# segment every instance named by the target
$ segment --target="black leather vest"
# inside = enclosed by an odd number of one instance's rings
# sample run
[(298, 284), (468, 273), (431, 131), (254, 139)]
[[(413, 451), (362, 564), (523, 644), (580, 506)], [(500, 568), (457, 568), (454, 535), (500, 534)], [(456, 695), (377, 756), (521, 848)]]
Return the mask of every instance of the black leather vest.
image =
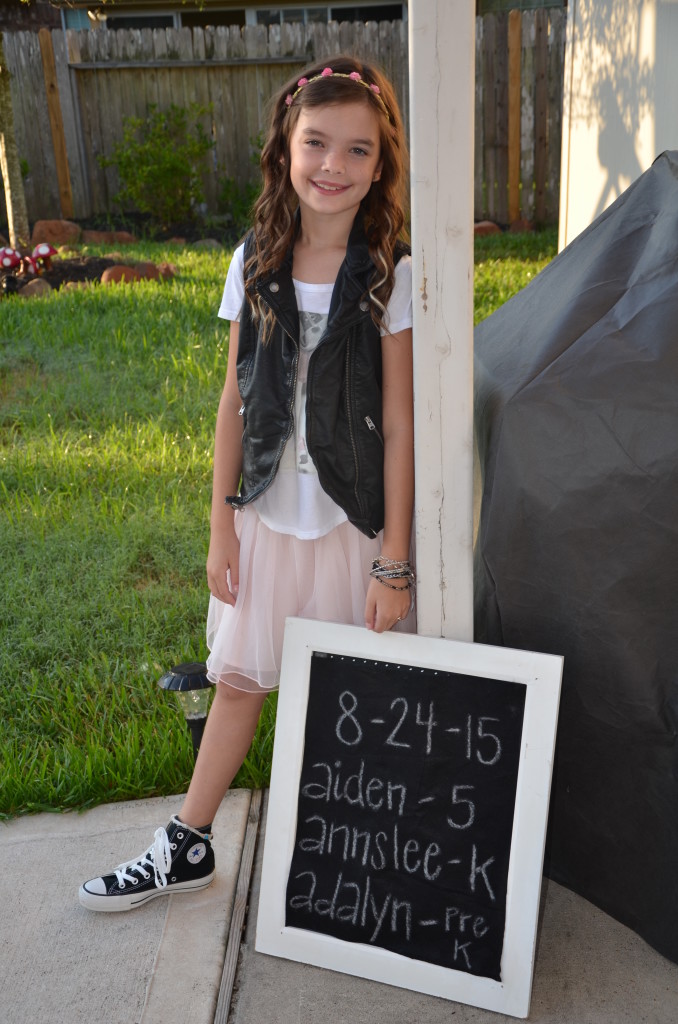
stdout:
[[(373, 268), (359, 212), (351, 232), (345, 258), (334, 284), (326, 331), (309, 359), (306, 401), (306, 440), (322, 488), (345, 512), (350, 522), (366, 535), (375, 536), (384, 526), (384, 501), (380, 332), (371, 318), (366, 289)], [(260, 280), (256, 289), (275, 314), (276, 320), (269, 343), (262, 344), (246, 298), (241, 311), (237, 366), (238, 386), (243, 405), (242, 477), (239, 495), (226, 498), (236, 509), (256, 499), (272, 483), (292, 428), (299, 341), (299, 316), (292, 277), (292, 252), (290, 248), (280, 269)], [(395, 260), (410, 250), (398, 242)], [(249, 236), (244, 247), (246, 261), (251, 241)]]

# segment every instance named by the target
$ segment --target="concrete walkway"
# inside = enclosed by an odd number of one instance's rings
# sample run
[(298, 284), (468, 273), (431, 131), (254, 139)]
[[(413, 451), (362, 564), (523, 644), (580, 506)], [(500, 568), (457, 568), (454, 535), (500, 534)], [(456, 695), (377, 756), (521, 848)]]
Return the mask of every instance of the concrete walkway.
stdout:
[(3, 939), (0, 948), (0, 1021), (4, 1024), (174, 1024), (212, 1024), (220, 983), (251, 797), (248, 790), (231, 791), (215, 819), (215, 850), (219, 872), (211, 888), (192, 895), (160, 897), (135, 912), (96, 914), (79, 906), (79, 884), (144, 851), (152, 843), (155, 828), (166, 824), (182, 803), (181, 797), (104, 805), (82, 814), (40, 814), (0, 824), (0, 899)]
[[(81, 908), (76, 895), (80, 882), (142, 852), (151, 843), (156, 826), (166, 823), (181, 803), (181, 797), (107, 805), (82, 814), (42, 814), (0, 824), (0, 900), (4, 935), (0, 950), (0, 1021), (5, 1024), (181, 1024), (223, 1024), (451, 1024), (500, 1024), (513, 1018), (255, 953), (254, 938), (263, 842), (259, 841), (252, 879), (250, 911), (244, 941), (240, 944), (237, 889), (253, 800), (249, 791), (234, 791), (227, 796), (214, 823), (218, 876), (212, 887), (196, 895), (159, 898), (137, 912), (97, 915)], [(567, 890), (547, 881), (544, 885), (530, 1021), (534, 1024), (674, 1024), (678, 1019), (678, 967), (657, 954), (636, 935)], [(224, 1006), (224, 964), (230, 932), (235, 985)]]

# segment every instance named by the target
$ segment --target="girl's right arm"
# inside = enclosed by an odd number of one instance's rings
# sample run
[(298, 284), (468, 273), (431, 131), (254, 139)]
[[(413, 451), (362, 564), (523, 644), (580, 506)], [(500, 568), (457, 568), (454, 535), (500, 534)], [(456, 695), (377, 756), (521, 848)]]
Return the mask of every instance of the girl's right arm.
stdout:
[(209, 587), (212, 594), (226, 604), (235, 605), (239, 582), (239, 544), (234, 525), (234, 509), (224, 501), (226, 495), (237, 494), (242, 466), (242, 418), (239, 413), (242, 404), (238, 390), (236, 368), (239, 333), (239, 323), (232, 321), (230, 325), (229, 349), (226, 380), (217, 415), (215, 437), (210, 541), (206, 567)]

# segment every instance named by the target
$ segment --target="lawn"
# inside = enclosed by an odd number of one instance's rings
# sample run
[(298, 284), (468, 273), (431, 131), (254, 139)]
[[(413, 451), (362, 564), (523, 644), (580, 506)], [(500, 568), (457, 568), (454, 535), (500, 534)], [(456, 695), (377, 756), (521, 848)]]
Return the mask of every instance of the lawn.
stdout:
[[(170, 260), (179, 268), (175, 280), (62, 292), (28, 302), (11, 298), (0, 302), (0, 562), (4, 574), (0, 605), (0, 816), (90, 806), (102, 802), (182, 792), (190, 776), (193, 754), (184, 721), (156, 680), (177, 662), (206, 659), (204, 624), (208, 599), (203, 569), (208, 541), (212, 437), (228, 352), (227, 327), (215, 317), (230, 255), (148, 243), (134, 248), (134, 259)], [(530, 281), (555, 253), (555, 231), (529, 236), (502, 235), (478, 240), (476, 247), (476, 320), (481, 319)], [(252, 750), (235, 785), (260, 786), (268, 782), (275, 711), (275, 697), (268, 700)]]

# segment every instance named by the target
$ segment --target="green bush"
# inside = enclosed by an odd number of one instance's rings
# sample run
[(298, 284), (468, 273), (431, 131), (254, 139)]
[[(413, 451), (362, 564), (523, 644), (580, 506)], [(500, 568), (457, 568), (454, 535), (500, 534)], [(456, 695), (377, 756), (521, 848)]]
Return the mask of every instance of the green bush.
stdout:
[(152, 104), (145, 118), (129, 117), (124, 120), (123, 140), (115, 146), (112, 155), (101, 159), (102, 167), (115, 166), (122, 186), (114, 200), (124, 207), (132, 206), (141, 212), (150, 214), (153, 220), (163, 226), (181, 223), (194, 218), (196, 206), (204, 200), (201, 173), (204, 169), (206, 155), (214, 147), (214, 142), (205, 132), (199, 120), (208, 111), (193, 103), (186, 109), (171, 105), (167, 111), (160, 111)]
[(223, 177), (219, 179), (219, 188), (217, 198), (218, 212), (229, 219), (235, 239), (242, 237), (250, 227), (252, 222), (252, 209), (261, 189), (261, 176), (259, 172), (261, 155), (264, 142), (264, 137), (262, 131), (256, 136), (250, 139), (250, 163), (257, 168), (256, 178), (247, 182), (244, 186), (239, 185), (233, 177)]
[(249, 182), (243, 187), (239, 186), (233, 177), (220, 179), (220, 186), (217, 198), (219, 212), (227, 216), (235, 238), (239, 238), (247, 232), (252, 222), (252, 209), (260, 191), (259, 183)]

